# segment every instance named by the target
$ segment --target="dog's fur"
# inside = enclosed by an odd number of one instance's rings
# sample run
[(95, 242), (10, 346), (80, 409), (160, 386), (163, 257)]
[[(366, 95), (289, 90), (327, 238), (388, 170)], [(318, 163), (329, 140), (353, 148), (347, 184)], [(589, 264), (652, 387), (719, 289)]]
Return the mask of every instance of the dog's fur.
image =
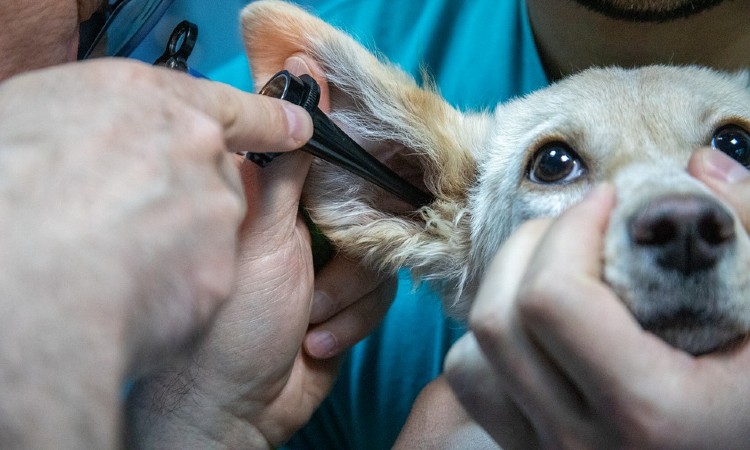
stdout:
[[(494, 112), (465, 114), (449, 106), (431, 87), (423, 88), (396, 67), (378, 59), (354, 40), (297, 7), (275, 1), (251, 2), (241, 17), (254, 80), (260, 86), (282, 67), (286, 58), (301, 51), (320, 64), (330, 89), (331, 117), (375, 156), (398, 155), (400, 162), (424, 172), (420, 183), (437, 197), (432, 204), (415, 212), (391, 207), (383, 190), (324, 162), (315, 162), (305, 188), (304, 202), (315, 222), (341, 250), (387, 272), (407, 265), (421, 279), (430, 280), (443, 295), (449, 311), (460, 317), (465, 315), (486, 267), (507, 236), (526, 219), (557, 215), (580, 200), (595, 183), (608, 179), (616, 184), (618, 200), (606, 238), (604, 279), (614, 288), (642, 324), (675, 345), (695, 354), (713, 350), (750, 331), (750, 240), (732, 210), (686, 172), (686, 163), (693, 150), (709, 144), (716, 129), (730, 122), (750, 129), (750, 92), (748, 74), (721, 74), (704, 68), (655, 66), (633, 70), (593, 68), (525, 97), (498, 106)], [(653, 240), (656, 226), (664, 226), (665, 217), (678, 227), (682, 221), (709, 222), (719, 242), (708, 250), (711, 262), (697, 267), (692, 263), (660, 263), (666, 256), (651, 243), (634, 243), (634, 226)], [(538, 150), (552, 142), (566, 142), (579, 158), (571, 179), (545, 183), (533, 177)]]

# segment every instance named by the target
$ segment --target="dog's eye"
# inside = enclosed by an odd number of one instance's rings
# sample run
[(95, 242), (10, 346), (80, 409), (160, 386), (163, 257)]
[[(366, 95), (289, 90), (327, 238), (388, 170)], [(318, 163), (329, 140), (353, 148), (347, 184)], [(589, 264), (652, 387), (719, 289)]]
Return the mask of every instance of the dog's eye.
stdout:
[(746, 130), (739, 126), (730, 124), (719, 128), (714, 134), (711, 143), (712, 147), (725, 153), (746, 167), (750, 168), (750, 135)]
[(528, 178), (533, 182), (543, 184), (547, 184), (554, 183), (563, 184), (571, 182), (580, 177), (586, 171), (579, 157), (567, 144), (560, 142), (551, 142), (541, 147), (535, 154), (528, 170)]

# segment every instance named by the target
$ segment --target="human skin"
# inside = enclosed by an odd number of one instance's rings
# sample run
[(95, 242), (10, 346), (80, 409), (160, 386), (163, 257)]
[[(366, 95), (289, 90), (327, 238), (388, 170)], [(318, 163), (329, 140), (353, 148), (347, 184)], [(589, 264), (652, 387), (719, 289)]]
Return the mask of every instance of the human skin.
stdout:
[(8, 0), (0, 3), (0, 17), (3, 25), (0, 29), (0, 55), (4, 55), (0, 63), (0, 80), (17, 73), (75, 60), (77, 54), (78, 36), (78, 24), (89, 17), (97, 9), (100, 2), (96, 0), (36, 0), (32, 1), (18, 0)]
[[(553, 269), (553, 263), (570, 268), (574, 249), (559, 249), (560, 255), (548, 250), (535, 266), (525, 264), (547, 234), (574, 241), (592, 242), (587, 259), (596, 258), (597, 233), (590, 225), (606, 219), (606, 204), (587, 210), (574, 210), (564, 215), (580, 225), (578, 230), (561, 231), (549, 222), (533, 222), (516, 232), (497, 259), (511, 262), (495, 266), (493, 287), (507, 293), (493, 297), (491, 288), (485, 288), (484, 301), (478, 300), (471, 329), (480, 334), (470, 333), (453, 348), (446, 363), (447, 378), (458, 396), (440, 391), (446, 385), (442, 380), (422, 394), (403, 434), (419, 436), (410, 425), (421, 425), (428, 411), (453, 409), (454, 414), (440, 414), (442, 422), (431, 427), (451, 435), (451, 419), (457, 430), (469, 429), (472, 416), (505, 448), (531, 448), (544, 445), (565, 447), (630, 444), (639, 448), (668, 448), (673, 445), (710, 445), (714, 437), (729, 447), (746, 441), (745, 425), (735, 419), (745, 412), (750, 388), (742, 384), (749, 370), (747, 345), (721, 357), (704, 359), (696, 372), (688, 357), (651, 338), (629, 340), (600, 338), (622, 329), (630, 337), (644, 334), (614, 295), (601, 285), (592, 293), (595, 278), (583, 271), (571, 279), (587, 276), (587, 286), (569, 283), (570, 277), (555, 275), (562, 285), (550, 283), (545, 302), (525, 306), (523, 293), (513, 291), (520, 277), (532, 277)], [(729, 70), (747, 68), (747, 54), (750, 50), (750, 29), (744, 24), (750, 5), (746, 0), (728, 1), (694, 16), (673, 21), (642, 23), (613, 19), (591, 11), (571, 0), (526, 0), (537, 45), (548, 75), (553, 80), (594, 65), (698, 64)], [(589, 376), (571, 380), (580, 391), (603, 393), (612, 408), (599, 405), (597, 421), (568, 412), (576, 407), (569, 394), (554, 395), (527, 367), (517, 363), (525, 359), (490, 358), (490, 353), (506, 344), (509, 349), (530, 348), (519, 343), (541, 337), (518, 332), (509, 317), (534, 329), (543, 330), (544, 342), (567, 342), (567, 346), (554, 355), (552, 366), (574, 360)], [(746, 170), (716, 151), (703, 150), (692, 156), (688, 170), (733, 205), (748, 227), (747, 191)], [(563, 310), (557, 292), (579, 297), (576, 310)], [(615, 367), (627, 367), (615, 382), (602, 383)], [(671, 380), (684, 391), (664, 391), (658, 380)], [(709, 414), (691, 405), (701, 404), (700, 397), (716, 408)], [(492, 309), (509, 315), (493, 322)], [(607, 321), (595, 319), (608, 311)], [(580, 403), (576, 406), (591, 409), (591, 405)], [(555, 407), (567, 404), (568, 410)], [(409, 440), (401, 440), (407, 449)]]
[[(605, 228), (614, 199), (611, 188), (598, 191), (556, 220), (534, 221), (523, 226), (499, 252), (490, 270), (493, 275), (479, 293), (470, 319), (472, 331), (451, 350), (446, 363), (446, 376), (465, 408), (503, 448), (729, 448), (743, 448), (748, 439), (746, 418), (750, 412), (750, 384), (746, 375), (750, 369), (750, 345), (745, 342), (727, 351), (695, 357), (674, 348), (639, 327), (624, 305), (601, 280), (602, 263), (599, 257)], [(687, 169), (740, 212), (744, 227), (750, 228), (746, 208), (750, 195), (750, 172), (719, 151), (704, 148), (692, 156)], [(587, 246), (577, 245), (585, 239)]]
[[(0, 189), (3, 280), (2, 317), (2, 365), (3, 393), (3, 436), (20, 447), (47, 447), (47, 438), (58, 439), (62, 445), (108, 447), (117, 441), (119, 388), (124, 379), (146, 373), (166, 356), (179, 352), (210, 319), (233, 290), (238, 227), (246, 210), (243, 191), (230, 147), (294, 148), (312, 132), (307, 114), (287, 115), (284, 107), (260, 97), (238, 96), (232, 89), (189, 78), (187, 84), (171, 83), (186, 76), (128, 61), (95, 61), (39, 70), (13, 77), (0, 84), (0, 155), (3, 183)], [(283, 126), (285, 131), (256, 133), (255, 126), (264, 127), (262, 120), (250, 121), (248, 113), (266, 109), (267, 128)], [(107, 107), (90, 109), (105, 98)]]
[[(75, 57), (78, 21), (86, 18), (99, 2), (33, 1), (0, 4), (0, 156), (4, 182), (0, 186), (3, 285), (1, 338), (0, 442), (16, 448), (108, 448), (121, 446), (123, 421), (122, 384), (125, 379), (157, 379), (174, 365), (190, 360), (220, 319), (236, 316), (216, 316), (234, 292), (256, 307), (261, 305), (289, 329), (272, 336), (275, 343), (292, 350), (309, 364), (294, 373), (315, 375), (318, 366), (335, 367), (335, 360), (316, 362), (313, 357), (334, 357), (368, 332), (386, 310), (393, 295), (393, 279), (361, 274), (363, 282), (347, 290), (337, 287), (362, 270), (355, 262), (336, 259), (313, 280), (305, 232), (294, 219), (291, 228), (279, 227), (268, 216), (297, 217), (296, 197), (269, 203), (258, 199), (276, 198), (292, 183), (299, 186), (305, 170), (274, 170), (279, 176), (263, 178), (255, 168), (239, 163), (234, 151), (289, 151), (300, 147), (313, 133), (310, 118), (301, 108), (270, 98), (244, 93), (229, 87), (136, 62), (110, 59), (64, 65)], [(307, 399), (307, 412), (284, 403), (298, 398), (292, 395), (275, 400), (276, 408), (265, 415), (269, 440), (312, 412), (314, 401)], [(260, 345), (268, 336), (254, 330), (254, 316), (230, 325), (247, 330), (228, 352), (247, 345), (266, 358), (273, 349)], [(293, 271), (274, 255), (279, 242), (262, 237), (268, 229), (294, 232), (298, 252), (286, 255), (299, 271)], [(272, 358), (256, 370), (258, 389), (265, 389), (262, 379), (292, 367)], [(268, 272), (238, 270), (236, 257), (251, 254)], [(300, 302), (288, 302), (281, 285), (306, 295)], [(283, 268), (287, 282), (266, 276)], [(304, 168), (305, 154), (288, 157)], [(264, 285), (266, 297), (252, 294)], [(203, 419), (214, 424), (206, 409)], [(215, 349), (216, 339), (204, 343)], [(318, 397), (327, 388), (321, 382)]]
[[(129, 404), (128, 448), (185, 447), (274, 448), (284, 443), (310, 416), (324, 398), (335, 378), (338, 361), (334, 358), (314, 359), (300, 347), (311, 345), (305, 335), (309, 324), (324, 319), (332, 311), (330, 305), (315, 311), (309, 234), (297, 211), (301, 190), (312, 158), (301, 153), (279, 158), (263, 170), (247, 162), (242, 168), (249, 213), (242, 230), (239, 265), (240, 280), (237, 290), (219, 314), (215, 323), (186, 364), (177, 363), (160, 374), (136, 385)], [(384, 314), (395, 291), (394, 280), (377, 281), (348, 277), (344, 283), (337, 275), (337, 288), (329, 291), (330, 299), (361, 299), (329, 321), (331, 328), (342, 327), (341, 335), (351, 335), (367, 329)], [(285, 68), (296, 74), (308, 73), (319, 78), (320, 71), (314, 62), (299, 54), (287, 60)], [(340, 259), (329, 263), (330, 270), (352, 273), (351, 263)], [(328, 100), (326, 86), (321, 80), (321, 107), (326, 111)], [(245, 329), (253, 329), (252, 340), (246, 337)], [(312, 333), (320, 331), (320, 325), (313, 324)], [(252, 277), (252, 282), (243, 282), (242, 276)], [(370, 286), (361, 292), (361, 286)]]
[[(556, 79), (592, 66), (618, 65), (627, 67), (651, 64), (697, 64), (732, 71), (747, 67), (747, 54), (750, 47), (750, 31), (746, 21), (750, 4), (748, 0), (723, 1), (719, 5), (692, 16), (675, 20), (659, 22), (641, 22), (615, 19), (587, 9), (573, 0), (527, 0), (528, 11), (538, 49), (549, 78)], [(690, 3), (684, 0), (676, 3)], [(664, 1), (665, 5), (672, 2)]]
[[(472, 331), (460, 340), (447, 356), (445, 375), (427, 387), (420, 396), (395, 448), (409, 448), (430, 438), (431, 448), (456, 448), (457, 443), (480, 443), (487, 448), (520, 449), (535, 448), (743, 448), (748, 437), (745, 419), (750, 411), (747, 400), (750, 390), (745, 374), (750, 370), (750, 345), (745, 343), (728, 351), (695, 358), (670, 346), (641, 328), (612, 291), (601, 282), (600, 252), (609, 212), (613, 204), (612, 189), (606, 186), (557, 219), (528, 221), (509, 239), (493, 261), (488, 279), (477, 297), (470, 321)], [(746, 206), (750, 196), (750, 172), (720, 152), (703, 148), (691, 157), (687, 170), (736, 208), (745, 227), (750, 228)]]

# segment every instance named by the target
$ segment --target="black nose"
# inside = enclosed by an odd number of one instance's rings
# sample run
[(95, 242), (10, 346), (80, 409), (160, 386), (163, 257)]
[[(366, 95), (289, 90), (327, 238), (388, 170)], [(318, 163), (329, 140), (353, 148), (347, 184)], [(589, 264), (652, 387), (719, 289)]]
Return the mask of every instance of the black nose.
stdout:
[(647, 248), (655, 253), (655, 259), (658, 265), (665, 269), (675, 270), (687, 275), (714, 267), (726, 248), (735, 238), (733, 217), (721, 204), (710, 198), (692, 195), (672, 195), (657, 199), (635, 214), (630, 221), (631, 240), (635, 245)]

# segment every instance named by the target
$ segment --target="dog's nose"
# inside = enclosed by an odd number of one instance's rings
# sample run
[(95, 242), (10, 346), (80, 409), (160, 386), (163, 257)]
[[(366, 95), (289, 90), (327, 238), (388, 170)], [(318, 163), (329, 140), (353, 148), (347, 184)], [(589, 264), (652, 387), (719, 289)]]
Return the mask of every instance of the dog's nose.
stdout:
[(655, 259), (658, 265), (665, 269), (678, 271), (686, 275), (714, 267), (729, 243), (733, 241), (735, 237), (733, 216), (719, 203), (707, 197), (691, 195), (673, 195), (660, 198), (652, 202), (635, 214), (630, 221), (630, 231), (632, 243), (655, 252)]

